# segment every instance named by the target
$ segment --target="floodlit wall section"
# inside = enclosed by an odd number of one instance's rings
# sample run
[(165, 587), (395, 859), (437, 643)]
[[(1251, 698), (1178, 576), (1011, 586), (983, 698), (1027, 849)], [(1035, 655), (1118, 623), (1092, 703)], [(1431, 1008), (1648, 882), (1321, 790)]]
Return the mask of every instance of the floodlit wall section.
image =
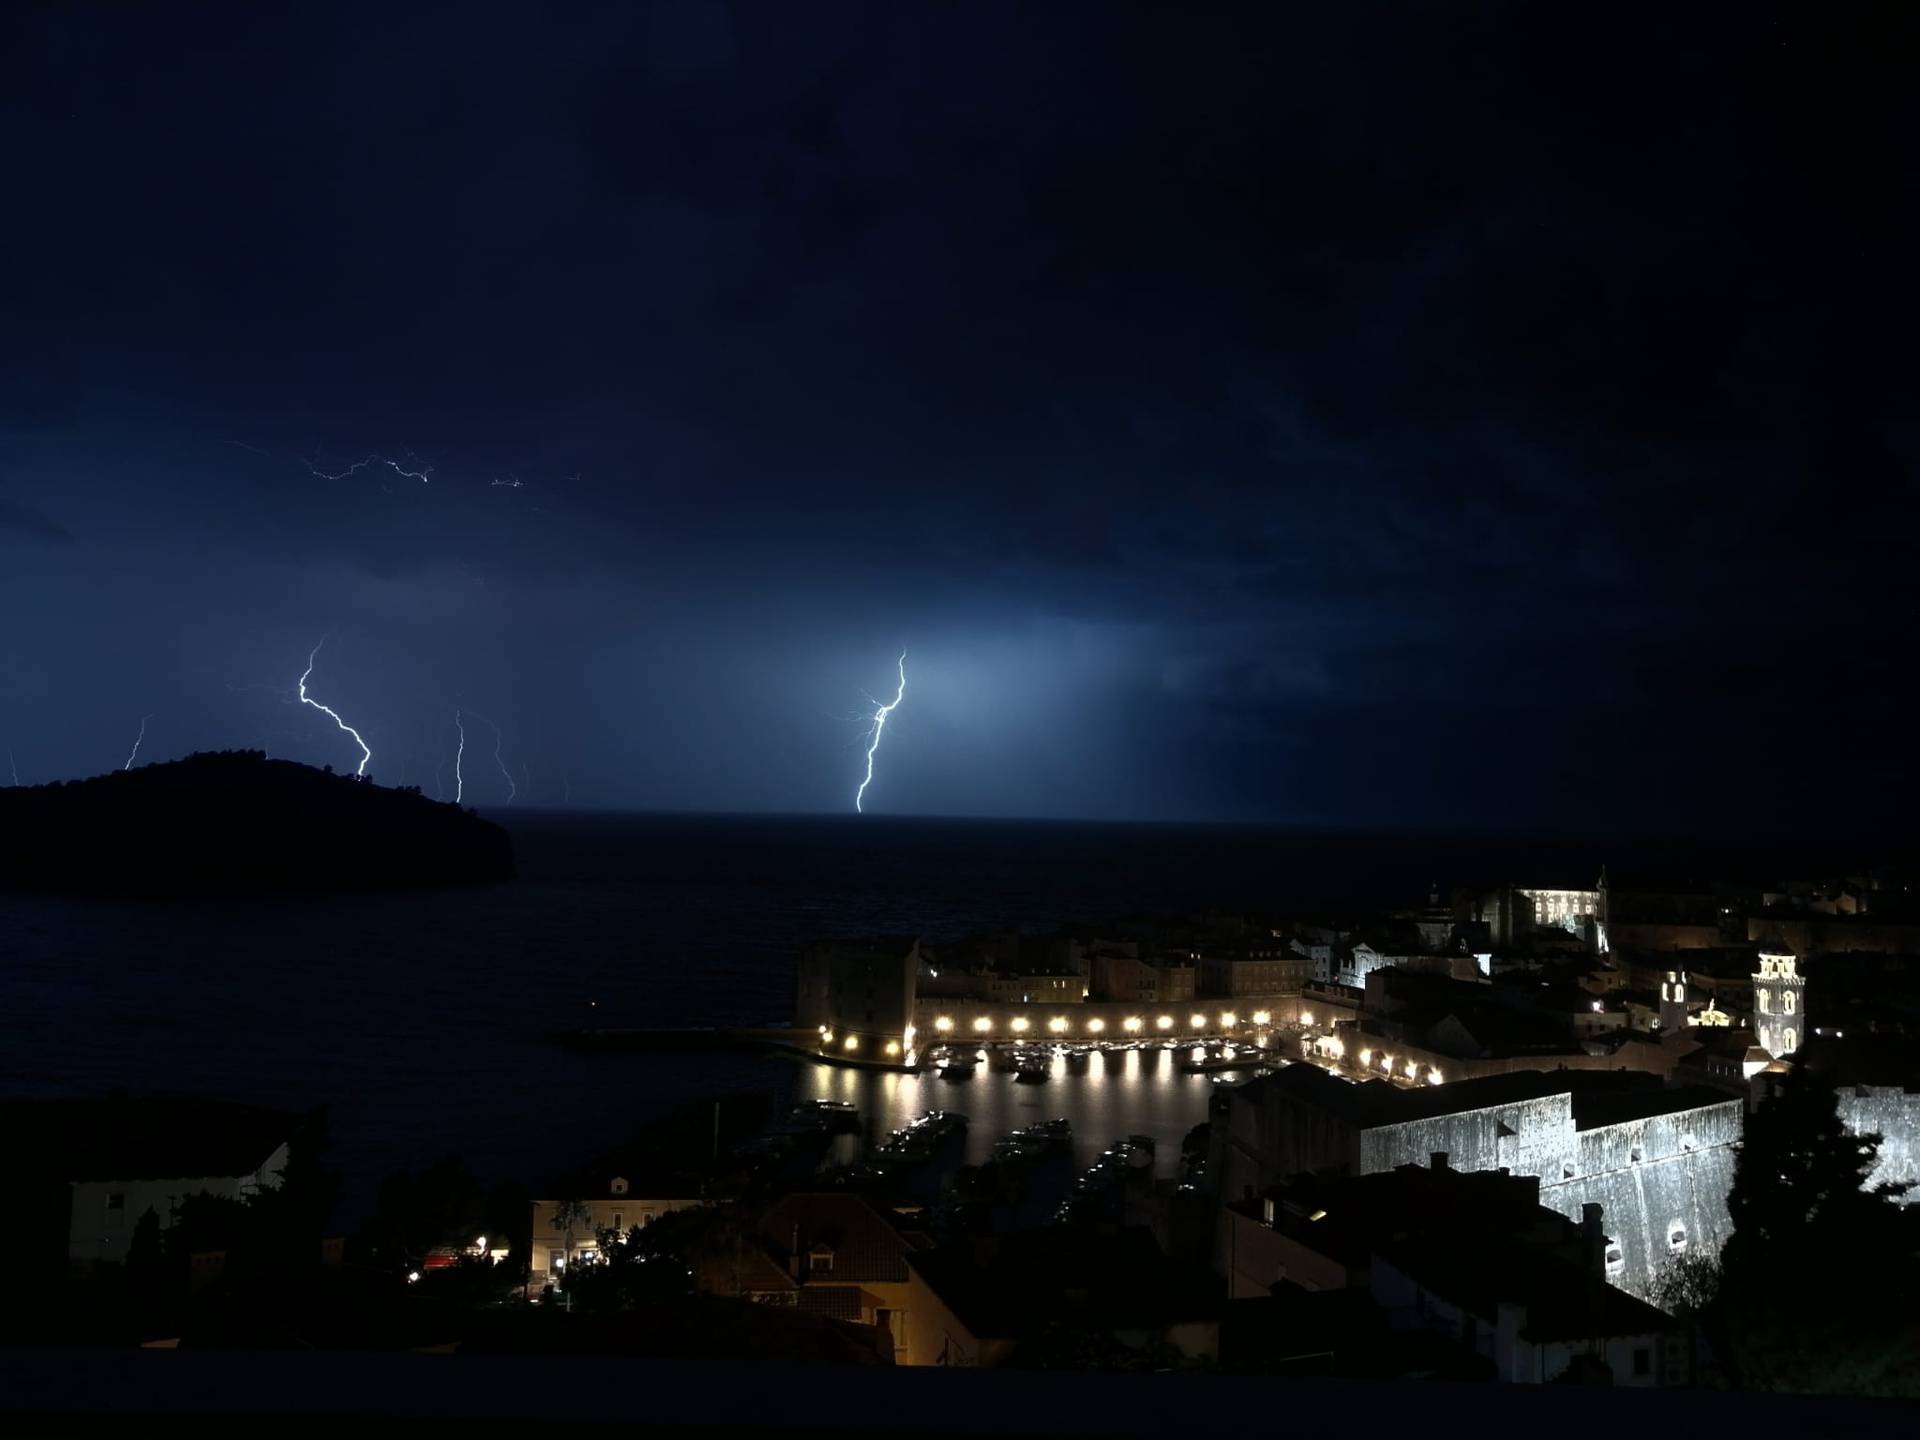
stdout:
[(1427, 1164), (1434, 1153), (1445, 1152), (1455, 1170), (1507, 1170), (1540, 1178), (1540, 1202), (1577, 1222), (1588, 1202), (1602, 1205), (1610, 1282), (1646, 1299), (1668, 1261), (1690, 1251), (1717, 1252), (1732, 1230), (1727, 1205), (1744, 1110), (1738, 1099), (1580, 1130), (1573, 1119), (1572, 1094), (1563, 1094), (1370, 1129), (1359, 1135), (1360, 1173), (1373, 1173), (1407, 1164)]

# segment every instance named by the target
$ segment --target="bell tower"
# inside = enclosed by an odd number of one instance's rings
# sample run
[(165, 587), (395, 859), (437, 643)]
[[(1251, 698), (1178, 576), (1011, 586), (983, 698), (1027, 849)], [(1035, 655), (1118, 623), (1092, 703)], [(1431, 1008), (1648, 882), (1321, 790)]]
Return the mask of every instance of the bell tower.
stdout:
[(1808, 1033), (1805, 1011), (1804, 979), (1798, 974), (1796, 957), (1787, 951), (1761, 950), (1759, 957), (1759, 971), (1753, 976), (1754, 994), (1754, 1026), (1757, 1044), (1776, 1059), (1791, 1054), (1800, 1048)]
[(1660, 986), (1659, 1027), (1662, 1033), (1684, 1032), (1689, 1023), (1687, 1004), (1687, 972), (1683, 970), (1668, 970)]

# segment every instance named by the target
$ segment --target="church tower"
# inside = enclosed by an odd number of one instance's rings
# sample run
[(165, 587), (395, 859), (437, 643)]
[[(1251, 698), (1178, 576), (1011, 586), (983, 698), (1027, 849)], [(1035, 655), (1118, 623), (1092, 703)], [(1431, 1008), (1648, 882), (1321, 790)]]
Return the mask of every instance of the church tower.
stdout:
[(1808, 1032), (1805, 1013), (1804, 979), (1798, 973), (1795, 957), (1789, 952), (1762, 950), (1759, 956), (1760, 970), (1753, 976), (1754, 994), (1754, 1024), (1757, 1044), (1775, 1058), (1792, 1054), (1801, 1047)]
[(1684, 1033), (1689, 1023), (1687, 1004), (1687, 973), (1683, 970), (1668, 970), (1661, 984), (1658, 1018), (1659, 1028), (1663, 1034), (1677, 1032)]

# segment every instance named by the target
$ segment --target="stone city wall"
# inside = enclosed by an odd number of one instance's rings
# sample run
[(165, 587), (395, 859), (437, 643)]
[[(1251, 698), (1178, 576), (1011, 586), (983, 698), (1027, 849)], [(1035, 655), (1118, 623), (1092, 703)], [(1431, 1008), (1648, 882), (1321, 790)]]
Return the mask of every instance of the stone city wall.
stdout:
[(1917, 1186), (1903, 1197), (1903, 1203), (1920, 1203), (1920, 1116), (1920, 1093), (1885, 1087), (1843, 1086), (1837, 1092), (1837, 1110), (1842, 1123), (1851, 1135), (1877, 1134), (1881, 1137), (1876, 1168), (1869, 1177), (1869, 1184), (1905, 1183)]

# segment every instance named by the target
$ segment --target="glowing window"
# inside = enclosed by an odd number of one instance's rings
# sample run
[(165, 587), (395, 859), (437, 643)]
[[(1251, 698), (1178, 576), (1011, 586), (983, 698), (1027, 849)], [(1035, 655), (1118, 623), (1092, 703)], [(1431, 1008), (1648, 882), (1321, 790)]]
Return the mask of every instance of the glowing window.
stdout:
[(1795, 992), (1788, 990), (1783, 992), (1784, 1010), (1787, 1014), (1795, 1014)]

